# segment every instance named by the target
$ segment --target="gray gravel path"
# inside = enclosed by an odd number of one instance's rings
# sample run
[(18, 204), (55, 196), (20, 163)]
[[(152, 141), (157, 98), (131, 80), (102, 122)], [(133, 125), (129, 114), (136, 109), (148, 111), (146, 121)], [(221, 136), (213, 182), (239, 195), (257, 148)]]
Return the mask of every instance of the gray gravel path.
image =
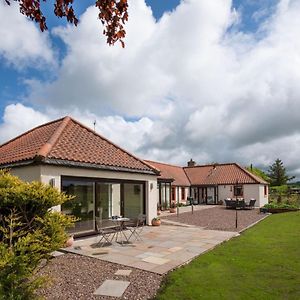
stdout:
[[(156, 293), (163, 277), (157, 274), (117, 264), (111, 263), (88, 257), (72, 254), (67, 254), (51, 259), (45, 267), (40, 270), (39, 274), (44, 275), (48, 275), (51, 279), (51, 283), (47, 286), (39, 290), (39, 294), (50, 300), (56, 300), (60, 299), (67, 300), (83, 299), (87, 300), (92, 299), (107, 299), (111, 300), (116, 299), (136, 299), (136, 300), (152, 298)], [(130, 281), (130, 285), (126, 290), (121, 298), (98, 296), (93, 295), (94, 291), (107, 279), (122, 280)], [(119, 276), (113, 274), (120, 269), (133, 270), (129, 276)]]
[(235, 210), (227, 209), (223, 206), (219, 206), (203, 210), (198, 210), (193, 213), (187, 212), (179, 214), (179, 218), (178, 216), (173, 214), (160, 219), (165, 219), (186, 224), (204, 227), (207, 229), (229, 231), (239, 231), (245, 228), (259, 220), (265, 217), (265, 214), (259, 213), (259, 209), (247, 210), (237, 210), (238, 218), (238, 228), (235, 228), (236, 212)]

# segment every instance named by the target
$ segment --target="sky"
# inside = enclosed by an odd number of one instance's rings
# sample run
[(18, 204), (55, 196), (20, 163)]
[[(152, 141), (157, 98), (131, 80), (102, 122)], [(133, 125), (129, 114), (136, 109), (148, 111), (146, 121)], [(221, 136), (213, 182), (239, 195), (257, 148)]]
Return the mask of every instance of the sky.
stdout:
[(68, 115), (91, 127), (96, 119), (96, 131), (141, 158), (183, 165), (192, 157), (198, 164), (236, 162), (244, 166), (252, 164), (265, 170), (279, 157), (290, 173), (300, 179), (300, 17), (300, 0), (286, 0), (129, 0), (129, 20), (125, 27), (127, 32), (124, 49), (118, 44), (112, 47), (108, 46), (102, 33), (102, 26), (97, 17), (97, 11), (91, 0), (83, 1), (75, 0), (74, 8), (80, 19), (77, 29), (52, 15), (52, 0), (44, 5), (49, 31), (41, 33), (36, 25), (20, 14), (16, 5), (7, 6), (3, 0), (0, 5), (0, 144), (37, 125)]

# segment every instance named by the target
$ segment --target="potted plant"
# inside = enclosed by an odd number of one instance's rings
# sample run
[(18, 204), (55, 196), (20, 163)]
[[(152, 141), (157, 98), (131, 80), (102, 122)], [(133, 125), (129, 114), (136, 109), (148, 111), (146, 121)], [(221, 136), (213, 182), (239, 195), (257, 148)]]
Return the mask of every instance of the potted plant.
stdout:
[(66, 241), (65, 247), (68, 248), (68, 247), (72, 247), (74, 243), (74, 236), (72, 235), (70, 235)]
[(158, 203), (157, 205), (157, 215), (160, 215), (161, 213), (161, 207)]
[(151, 224), (152, 222), (152, 226), (160, 226), (161, 225), (161, 221), (159, 217), (155, 217), (153, 218)]
[(170, 207), (170, 213), (175, 213), (176, 211), (176, 203), (172, 201)]

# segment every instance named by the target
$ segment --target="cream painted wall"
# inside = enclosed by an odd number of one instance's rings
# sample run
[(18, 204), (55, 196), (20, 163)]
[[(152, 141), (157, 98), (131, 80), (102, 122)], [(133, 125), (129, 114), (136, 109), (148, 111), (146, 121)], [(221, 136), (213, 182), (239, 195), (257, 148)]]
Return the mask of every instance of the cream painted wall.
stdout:
[(233, 186), (231, 185), (219, 185), (218, 188), (218, 194), (219, 200), (223, 200), (224, 202), (224, 199), (228, 198), (232, 198), (233, 196)]
[(268, 194), (269, 186), (267, 186), (267, 192), (266, 196), (264, 193), (264, 189), (265, 185), (260, 185), (259, 188), (259, 193), (260, 197), (259, 200), (260, 198), (259, 206), (261, 207), (263, 206), (269, 202), (268, 199)]
[(10, 169), (10, 173), (18, 177), (22, 180), (27, 182), (36, 181), (40, 181), (41, 179), (41, 167), (39, 166), (25, 166), (21, 167), (15, 168)]
[(251, 198), (257, 199), (256, 200), (255, 206), (257, 207), (261, 207), (265, 204), (268, 203), (268, 195), (266, 196), (264, 196), (264, 185), (258, 184), (247, 184), (249, 185), (244, 185), (244, 198), (247, 200)]

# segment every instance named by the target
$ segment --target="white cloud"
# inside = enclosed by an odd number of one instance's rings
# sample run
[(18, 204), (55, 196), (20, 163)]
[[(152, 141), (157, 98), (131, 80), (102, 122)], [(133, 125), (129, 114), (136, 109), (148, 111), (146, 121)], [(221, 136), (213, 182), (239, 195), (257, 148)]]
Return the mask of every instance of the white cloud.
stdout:
[(51, 47), (49, 37), (47, 32), (41, 33), (37, 27), (33, 22), (29, 20), (24, 16), (20, 14), (18, 5), (13, 0), (10, 6), (1, 1), (0, 6), (0, 57), (3, 56), (7, 63), (8, 63), (19, 69), (34, 63), (36, 68), (39, 63), (41, 65), (45, 63), (49, 64), (54, 62), (54, 56)]
[(45, 112), (41, 112), (30, 107), (24, 105), (20, 103), (12, 104), (5, 107), (2, 124), (0, 122), (0, 144), (5, 142), (21, 134), (26, 131), (49, 121), (68, 115), (81, 122), (92, 129), (94, 125), (94, 121), (96, 121), (95, 130), (100, 134), (123, 147), (127, 150), (142, 155), (137, 148), (139, 145), (143, 145), (145, 138), (145, 136), (152, 133), (154, 129), (157, 129), (154, 124), (150, 119), (145, 117), (135, 121), (127, 121), (120, 116), (99, 117), (89, 112), (76, 110), (66, 112), (66, 111), (52, 109)]
[[(264, 20), (256, 33), (244, 34), (236, 23), (243, 16), (237, 16), (230, 0), (184, 0), (172, 13), (166, 13), (157, 23), (143, 0), (131, 0), (130, 5), (130, 21), (126, 25), (127, 33), (125, 50), (118, 46), (108, 47), (101, 35), (96, 9), (91, 7), (81, 17), (79, 28), (61, 27), (54, 30), (55, 34), (61, 37), (66, 44), (68, 50), (55, 82), (47, 83), (29, 80), (32, 92), (28, 100), (66, 112), (78, 111), (78, 117), (87, 121), (96, 118), (100, 130), (115, 142), (145, 158), (163, 160), (182, 164), (192, 157), (200, 163), (215, 161), (237, 161), (241, 163), (266, 165), (278, 157), (291, 166), (289, 157), (299, 156), (300, 150), (295, 142), (300, 134), (300, 120), (298, 113), (300, 106), (300, 1), (284, 0), (268, 13), (264, 9)], [(300, 167), (294, 159), (295, 169)], [(134, 117), (133, 123), (127, 120)]]
[(47, 116), (29, 107), (27, 107), (19, 103), (15, 104), (11, 104), (5, 107), (4, 113), (2, 117), (3, 121), (0, 125), (0, 144), (5, 142), (28, 130), (29, 130), (33, 127), (37, 126), (50, 120)]

